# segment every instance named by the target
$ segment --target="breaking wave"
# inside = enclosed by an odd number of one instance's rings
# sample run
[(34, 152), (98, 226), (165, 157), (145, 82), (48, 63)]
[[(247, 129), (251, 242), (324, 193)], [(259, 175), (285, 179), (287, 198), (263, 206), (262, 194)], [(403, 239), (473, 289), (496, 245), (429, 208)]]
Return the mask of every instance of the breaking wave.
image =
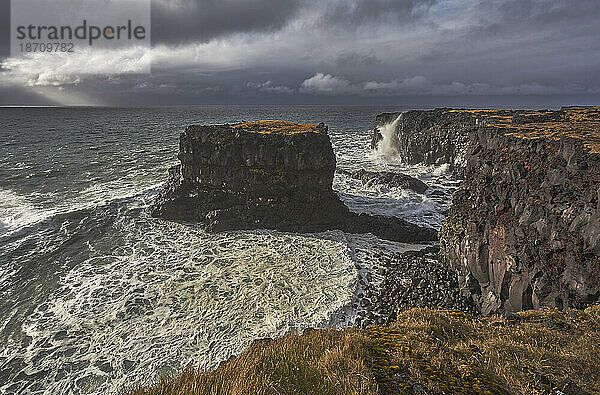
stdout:
[(376, 150), (376, 154), (382, 156), (395, 160), (397, 158), (398, 150), (397, 143), (395, 137), (395, 133), (398, 122), (402, 119), (403, 114), (401, 113), (394, 121), (388, 124), (383, 125), (378, 128), (379, 132), (382, 136), (382, 140), (378, 144)]

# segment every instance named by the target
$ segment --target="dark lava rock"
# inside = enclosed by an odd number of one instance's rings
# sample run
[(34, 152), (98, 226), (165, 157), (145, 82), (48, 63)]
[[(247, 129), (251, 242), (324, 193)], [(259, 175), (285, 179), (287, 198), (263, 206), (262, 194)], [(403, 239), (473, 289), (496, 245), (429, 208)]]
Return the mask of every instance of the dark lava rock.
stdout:
[[(418, 251), (409, 251), (404, 253), (392, 252), (380, 259), (387, 261), (390, 265), (385, 265), (382, 284), (376, 288), (368, 284), (365, 290), (372, 294), (371, 300), (362, 299), (359, 304), (375, 317), (377, 322), (388, 324), (392, 323), (400, 312), (416, 307), (446, 308), (453, 309), (473, 314), (477, 312), (476, 308), (471, 299), (462, 294), (457, 279), (456, 273), (447, 265), (438, 259), (439, 247), (428, 247)], [(356, 325), (368, 326), (368, 321), (361, 321)]]
[(151, 208), (151, 216), (174, 220), (195, 220), (203, 223), (208, 231), (255, 229), (271, 229), (294, 232), (316, 232), (337, 229), (351, 233), (371, 233), (387, 240), (411, 242), (433, 240), (438, 236), (435, 230), (411, 224), (401, 219), (351, 213), (331, 188), (336, 164), (326, 125), (303, 125), (280, 121), (259, 121), (232, 125), (190, 126), (180, 136), (179, 165), (170, 169), (167, 183)]
[(379, 172), (373, 172), (362, 169), (357, 171), (338, 170), (338, 173), (343, 174), (355, 179), (361, 180), (364, 185), (383, 184), (392, 187), (397, 187), (405, 189), (409, 189), (421, 194), (422, 194), (429, 188), (428, 185), (418, 179), (405, 174), (385, 171)]
[[(412, 111), (402, 114), (383, 114), (377, 117), (376, 127), (396, 120), (394, 143), (402, 159), (409, 163), (431, 164), (445, 162), (453, 165), (454, 174), (463, 179), (460, 188), (454, 193), (452, 205), (440, 232), (440, 241), (443, 261), (458, 272), (461, 291), (470, 296), (483, 314), (541, 308), (581, 308), (600, 300), (600, 108), (570, 107), (559, 111), (465, 110), (440, 109), (429, 111)], [(377, 146), (383, 137), (376, 129), (373, 138), (373, 147)]]

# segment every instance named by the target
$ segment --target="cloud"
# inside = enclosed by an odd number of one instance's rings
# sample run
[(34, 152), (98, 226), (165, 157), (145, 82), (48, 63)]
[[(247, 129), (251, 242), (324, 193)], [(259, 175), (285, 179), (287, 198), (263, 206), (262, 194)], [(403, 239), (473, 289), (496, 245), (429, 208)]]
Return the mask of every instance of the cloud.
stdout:
[(152, 38), (155, 43), (162, 43), (207, 42), (215, 38), (223, 37), (237, 33), (247, 33), (270, 32), (276, 31), (287, 25), (298, 13), (305, 1), (301, 0), (199, 0), (154, 0), (152, 4)]
[(251, 82), (247, 82), (247, 86), (251, 88), (256, 89), (262, 92), (281, 94), (289, 94), (294, 93), (294, 89), (287, 86), (275, 86), (271, 80), (261, 83)]
[(87, 50), (83, 49), (74, 53), (63, 53), (59, 52), (51, 54), (39, 53), (32, 53), (27, 56), (16, 58), (10, 57), (0, 63), (0, 73), (4, 85), (39, 86), (50, 86), (77, 85), (86, 75), (98, 75), (136, 73), (143, 73), (150, 70), (149, 48), (141, 47), (129, 47), (116, 50), (100, 49)]
[(473, 83), (456, 81), (448, 83), (436, 83), (423, 76), (417, 76), (381, 82), (377, 81), (368, 81), (362, 84), (352, 84), (347, 80), (341, 77), (336, 77), (329, 74), (318, 73), (304, 81), (300, 88), (300, 92), (318, 95), (335, 95), (352, 94), (358, 96), (470, 96), (497, 95), (510, 95), (514, 96), (535, 95), (541, 96), (563, 94), (595, 94), (600, 92), (599, 88), (587, 88), (580, 84), (571, 84), (555, 87), (542, 84), (537, 82), (515, 85), (492, 85), (487, 83), (477, 82)]
[(300, 88), (300, 92), (310, 94), (333, 95), (337, 95), (353, 93), (357, 91), (356, 87), (351, 84), (348, 80), (330, 75), (330, 74), (317, 73), (313, 76), (303, 81)]
[[(0, 60), (0, 86), (27, 87), (35, 90), (44, 87), (65, 87), (64, 92), (101, 92), (103, 102), (135, 103), (137, 99), (164, 101), (167, 93), (185, 98), (203, 96), (223, 102), (268, 101), (317, 103), (338, 100), (358, 101), (360, 97), (380, 97), (381, 104), (395, 96), (448, 96), (597, 94), (600, 80), (600, 2), (595, 0), (387, 0), (154, 0), (153, 36), (155, 44), (148, 55), (152, 61), (152, 75), (125, 74), (122, 78), (111, 78), (96, 65), (110, 66), (115, 73), (135, 73), (139, 60), (128, 61), (121, 50), (104, 52), (101, 57), (79, 56), (43, 61), (37, 58)], [(9, 103), (14, 91), (2, 90), (0, 100)]]
[(354, 51), (343, 51), (339, 53), (335, 60), (336, 65), (340, 67), (365, 67), (372, 66), (381, 62), (381, 60), (375, 55), (373, 49), (369, 53), (365, 54), (361, 54)]
[(384, 22), (389, 22), (394, 23), (415, 20), (423, 16), (438, 0), (341, 0), (339, 1), (329, 2), (329, 6), (322, 19), (325, 24), (341, 25), (347, 28), (353, 28), (358, 26), (378, 24)]
[(265, 33), (276, 32), (293, 23), (305, 24), (307, 28), (312, 22), (323, 27), (345, 30), (354, 30), (358, 27), (386, 21), (396, 22), (414, 20), (422, 17), (437, 0), (262, 0), (152, 0), (152, 40), (157, 43), (207, 42), (215, 38), (221, 38), (240, 33)]

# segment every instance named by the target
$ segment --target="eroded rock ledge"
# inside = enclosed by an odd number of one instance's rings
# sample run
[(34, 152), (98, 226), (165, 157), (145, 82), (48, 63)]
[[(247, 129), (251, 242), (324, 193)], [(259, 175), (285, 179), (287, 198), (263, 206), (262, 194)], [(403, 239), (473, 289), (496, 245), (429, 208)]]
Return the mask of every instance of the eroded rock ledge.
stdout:
[(171, 169), (168, 182), (151, 209), (152, 216), (175, 220), (192, 220), (202, 222), (209, 231), (256, 229), (271, 229), (294, 232), (316, 232), (338, 229), (351, 233), (372, 233), (384, 239), (409, 242), (435, 240), (437, 234), (434, 230), (416, 226), (401, 219), (351, 213), (331, 188), (336, 164), (326, 125), (295, 124), (281, 121), (259, 121), (231, 125), (201, 126), (190, 126), (180, 135), (179, 165)]
[[(378, 117), (377, 126), (397, 120), (392, 143), (407, 163), (452, 164), (456, 175), (465, 179), (453, 199), (453, 204), (440, 232), (442, 258), (457, 271), (462, 292), (471, 297), (484, 314), (500, 311), (515, 311), (534, 308), (555, 307), (563, 309), (588, 305), (600, 299), (600, 108), (571, 107), (556, 111), (502, 111), (441, 109), (430, 111), (413, 111), (403, 114), (384, 114)], [(384, 136), (376, 131), (372, 145), (379, 144)]]

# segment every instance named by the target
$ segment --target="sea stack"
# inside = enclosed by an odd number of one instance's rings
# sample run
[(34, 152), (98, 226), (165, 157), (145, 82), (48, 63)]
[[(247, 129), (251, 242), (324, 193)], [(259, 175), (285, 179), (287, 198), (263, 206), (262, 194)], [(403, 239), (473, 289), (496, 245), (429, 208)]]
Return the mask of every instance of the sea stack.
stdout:
[(331, 187), (336, 166), (335, 157), (325, 124), (300, 124), (282, 121), (255, 121), (235, 124), (204, 126), (190, 126), (180, 135), (179, 159), (181, 164), (170, 169), (170, 178), (151, 209), (152, 216), (173, 220), (202, 222), (208, 231), (267, 229), (294, 232), (318, 232), (337, 229), (353, 233), (372, 233), (385, 239), (407, 241), (435, 240), (436, 234), (434, 230), (419, 227), (397, 218), (389, 218), (351, 213)]
[[(379, 115), (372, 144), (375, 148), (385, 137), (407, 163), (450, 164), (458, 177), (463, 179), (459, 189), (455, 192), (452, 205), (440, 232), (441, 254), (446, 263), (456, 270), (462, 291), (472, 299), (483, 314), (545, 308), (580, 308), (600, 300), (600, 107), (568, 107), (557, 111), (497, 110), (463, 110), (443, 109)], [(378, 130), (387, 123), (395, 122), (393, 132), (383, 136)]]

